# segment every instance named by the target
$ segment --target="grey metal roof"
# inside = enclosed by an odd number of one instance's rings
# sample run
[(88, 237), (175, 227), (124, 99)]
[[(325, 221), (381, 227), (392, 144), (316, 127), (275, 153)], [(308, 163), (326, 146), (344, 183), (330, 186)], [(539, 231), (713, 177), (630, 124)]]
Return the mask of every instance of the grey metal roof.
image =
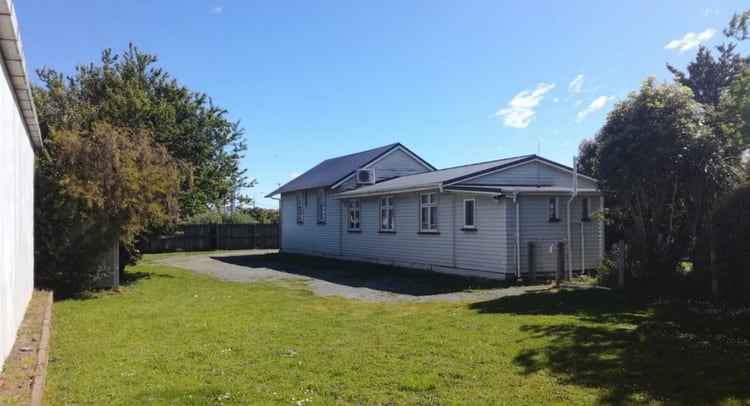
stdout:
[(34, 147), (40, 150), (43, 146), (41, 132), (33, 99), (21, 42), (20, 34), (13, 4), (11, 0), (0, 0), (0, 50), (5, 67), (15, 94), (16, 101), (20, 112), (23, 117), (28, 136)]
[(334, 196), (343, 198), (354, 196), (368, 195), (407, 190), (434, 188), (438, 187), (442, 184), (458, 181), (464, 178), (478, 175), (500, 169), (507, 166), (535, 159), (544, 159), (533, 155), (527, 155), (516, 157), (449, 168), (436, 171), (404, 176), (375, 184), (340, 193)]
[(265, 196), (270, 197), (277, 194), (282, 193), (306, 189), (332, 186), (341, 180), (353, 173), (357, 169), (362, 167), (373, 161), (388, 152), (398, 147), (408, 150), (399, 143), (395, 143), (361, 152), (329, 159), (324, 161), (287, 183)]

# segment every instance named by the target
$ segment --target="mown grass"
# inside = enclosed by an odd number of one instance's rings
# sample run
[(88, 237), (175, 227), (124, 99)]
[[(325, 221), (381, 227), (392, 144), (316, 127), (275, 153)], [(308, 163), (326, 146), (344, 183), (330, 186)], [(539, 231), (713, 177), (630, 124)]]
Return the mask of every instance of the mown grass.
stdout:
[(167, 404), (192, 405), (217, 404), (569, 404), (616, 403), (739, 404), (750, 402), (750, 309), (717, 308), (699, 303), (645, 301), (605, 291), (550, 291), (483, 302), (375, 303), (316, 297), (299, 284), (287, 288), (265, 283), (246, 284), (225, 282), (192, 272), (150, 264), (130, 269), (144, 276), (118, 293), (103, 294), (87, 300), (57, 302), (54, 307), (51, 357), (45, 397), (48, 404)]

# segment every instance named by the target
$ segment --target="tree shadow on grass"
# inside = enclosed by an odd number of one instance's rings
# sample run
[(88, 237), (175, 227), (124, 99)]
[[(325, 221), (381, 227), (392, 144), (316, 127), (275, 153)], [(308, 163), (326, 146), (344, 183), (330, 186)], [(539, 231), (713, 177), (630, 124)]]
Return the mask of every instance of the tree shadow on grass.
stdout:
[(564, 291), (555, 293), (528, 294), (472, 304), (471, 308), (483, 313), (499, 313), (525, 315), (568, 315), (578, 317), (576, 322), (549, 323), (549, 318), (537, 324), (525, 324), (520, 328), (530, 336), (529, 347), (519, 352), (513, 360), (527, 375), (544, 370), (555, 375), (561, 383), (604, 390), (600, 402), (611, 404), (624, 404), (653, 401), (681, 404), (716, 404), (728, 399), (744, 402), (750, 401), (750, 309), (715, 307), (708, 304), (683, 301), (644, 301), (610, 292), (594, 291)]
[(250, 268), (266, 268), (285, 273), (305, 276), (351, 287), (361, 287), (393, 293), (420, 296), (459, 292), (474, 289), (488, 289), (508, 286), (508, 282), (478, 278), (472, 278), (375, 264), (281, 253), (235, 256), (214, 256), (210, 258), (223, 262)]

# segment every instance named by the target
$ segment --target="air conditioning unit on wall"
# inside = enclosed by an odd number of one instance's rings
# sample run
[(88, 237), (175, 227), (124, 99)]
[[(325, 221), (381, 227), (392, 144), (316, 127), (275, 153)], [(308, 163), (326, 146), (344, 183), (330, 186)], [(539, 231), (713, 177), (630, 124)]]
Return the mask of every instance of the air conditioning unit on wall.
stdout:
[(356, 174), (356, 183), (359, 185), (371, 185), (375, 183), (375, 176), (374, 169), (357, 169)]

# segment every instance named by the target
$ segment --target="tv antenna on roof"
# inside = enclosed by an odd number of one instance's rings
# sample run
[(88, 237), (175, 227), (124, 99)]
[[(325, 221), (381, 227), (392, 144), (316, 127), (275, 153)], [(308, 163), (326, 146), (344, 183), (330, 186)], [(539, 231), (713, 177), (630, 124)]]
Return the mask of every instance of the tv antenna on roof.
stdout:
[(537, 153), (538, 156), (540, 156), (540, 154), (542, 139), (540, 138), (538, 138)]

